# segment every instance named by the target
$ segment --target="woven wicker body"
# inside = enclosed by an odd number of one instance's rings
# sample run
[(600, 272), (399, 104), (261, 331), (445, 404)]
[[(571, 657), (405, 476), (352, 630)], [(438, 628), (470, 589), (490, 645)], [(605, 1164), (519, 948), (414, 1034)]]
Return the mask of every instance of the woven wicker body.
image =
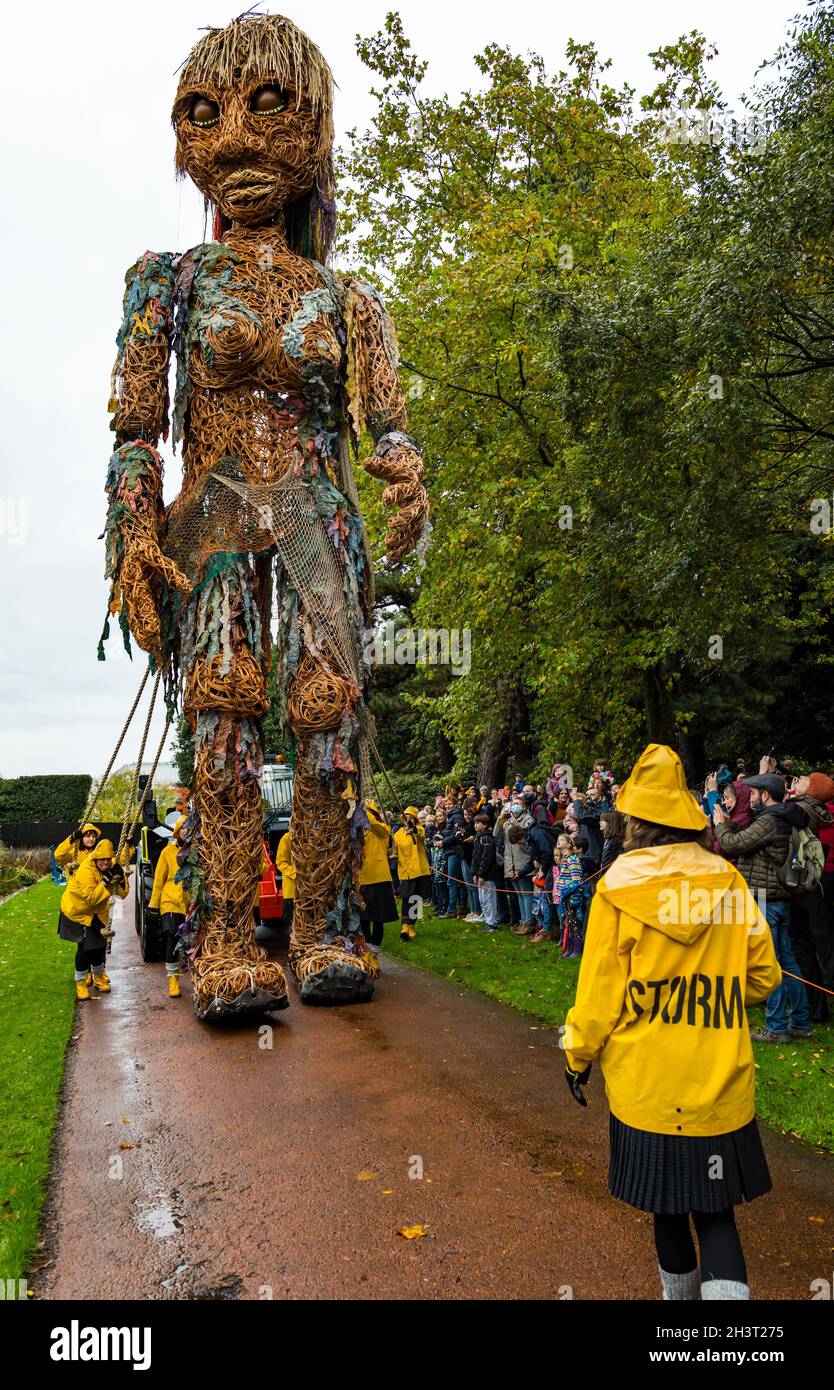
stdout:
[[(325, 269), (331, 125), (329, 71), (308, 40), (279, 17), (254, 17), (208, 34), (183, 70), (174, 111), (179, 163), (218, 206), (218, 240), (181, 255), (146, 253), (128, 275), (113, 393), (117, 447), (108, 472), (108, 562), (114, 615), (165, 672), (169, 701), (179, 696), (196, 735), (194, 803), (180, 860), (190, 894), (189, 937), (196, 1008), (200, 1016), (284, 1006), (287, 994), (283, 971), (255, 945), (254, 905), (262, 858), (261, 719), (269, 707), (268, 679), (274, 670), (283, 717), (297, 741), (292, 830), (297, 885), (289, 959), (305, 1000), (368, 998), (378, 966), (362, 937), (354, 879), (362, 858), (365, 795), (369, 795), (366, 629), (372, 625), (372, 572), (350, 461), (366, 429), (376, 443), (365, 468), (388, 483), (384, 499), (393, 512), (388, 539), (388, 559), (397, 562), (418, 542), (429, 514), (419, 451), (407, 436), (392, 325), (374, 292)], [(168, 422), (167, 371), (172, 347), (178, 357), (173, 439), (183, 444), (183, 491), (166, 512), (162, 503), (162, 463), (155, 447)], [(282, 81), (288, 102), (265, 126), (254, 103)], [(191, 115), (217, 109), (215, 125), (196, 126)]]

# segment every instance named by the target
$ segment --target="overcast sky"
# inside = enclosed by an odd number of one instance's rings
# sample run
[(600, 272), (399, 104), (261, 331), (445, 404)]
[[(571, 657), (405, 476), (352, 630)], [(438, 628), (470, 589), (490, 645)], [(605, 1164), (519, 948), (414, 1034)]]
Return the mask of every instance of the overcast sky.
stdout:
[[(177, 70), (204, 25), (223, 25), (234, 15), (217, 0), (146, 0), (140, 3), (45, 3), (9, 9), (4, 20), (6, 64), (2, 86), (5, 207), (3, 223), (2, 441), (0, 491), (0, 776), (53, 772), (102, 772), (143, 671), (141, 652), (130, 665), (117, 635), (109, 642), (107, 663), (97, 663), (96, 649), (106, 605), (103, 565), (104, 475), (111, 448), (107, 405), (125, 269), (146, 249), (182, 250), (204, 239), (202, 205), (192, 187), (175, 182), (170, 114)], [(731, 105), (752, 86), (756, 67), (778, 47), (800, 0), (669, 0), (628, 6), (620, 0), (586, 0), (577, 6), (488, 0), (402, 0), (399, 10), (417, 53), (430, 61), (428, 89), (453, 95), (479, 80), (471, 56), (491, 41), (541, 53), (550, 69), (561, 67), (566, 39), (593, 40), (614, 62), (613, 79), (647, 91), (654, 83), (648, 52), (697, 27), (719, 46), (713, 71)], [(355, 55), (355, 35), (377, 31), (393, 0), (325, 0), (288, 6), (287, 13), (323, 48), (337, 79), (336, 134), (366, 122), (372, 110), (368, 74)], [(179, 467), (168, 465), (166, 502), (178, 489)], [(118, 757), (136, 756), (135, 740)]]

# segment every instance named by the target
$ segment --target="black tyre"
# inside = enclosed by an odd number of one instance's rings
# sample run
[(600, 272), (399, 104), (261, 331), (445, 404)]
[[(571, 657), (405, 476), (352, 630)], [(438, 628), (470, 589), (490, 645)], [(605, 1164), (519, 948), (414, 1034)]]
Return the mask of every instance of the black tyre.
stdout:
[(159, 915), (150, 911), (147, 905), (152, 889), (152, 879), (144, 876), (136, 885), (137, 899), (137, 913), (139, 917), (139, 928), (140, 952), (144, 962), (149, 963), (164, 959), (165, 949), (164, 934)]

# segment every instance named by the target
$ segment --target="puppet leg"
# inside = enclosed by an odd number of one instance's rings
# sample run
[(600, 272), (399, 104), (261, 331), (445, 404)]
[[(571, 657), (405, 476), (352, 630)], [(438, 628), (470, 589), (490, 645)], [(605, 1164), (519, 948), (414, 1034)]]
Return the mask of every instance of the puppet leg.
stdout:
[(351, 894), (354, 847), (351, 837), (351, 818), (358, 796), (356, 771), (336, 731), (342, 727), (354, 694), (346, 683), (319, 664), (305, 657), (291, 688), (288, 703), (289, 723), (298, 737), (292, 819), (296, 890), (289, 958), (304, 1002), (354, 1002), (370, 998), (378, 968), (374, 955), (365, 948)]
[(256, 945), (254, 907), (263, 854), (263, 807), (258, 775), (262, 761), (260, 719), (268, 707), (267, 684), (262, 665), (265, 658), (256, 580), (244, 557), (228, 557), (226, 565), (193, 596), (183, 627), (182, 657), (200, 653), (190, 663), (183, 706), (195, 725), (196, 745), (194, 790), (195, 814), (190, 848), (193, 948), (192, 978), (195, 1011), (201, 1019), (280, 1009), (288, 1005), (286, 981), (282, 967)]

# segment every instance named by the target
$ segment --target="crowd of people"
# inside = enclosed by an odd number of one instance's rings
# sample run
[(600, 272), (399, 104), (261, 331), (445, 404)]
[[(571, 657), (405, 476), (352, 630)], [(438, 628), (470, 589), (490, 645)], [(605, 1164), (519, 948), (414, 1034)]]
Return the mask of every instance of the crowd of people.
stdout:
[(566, 956), (580, 956), (594, 879), (616, 860), (623, 847), (624, 820), (614, 805), (618, 789), (603, 761), (598, 761), (584, 790), (574, 786), (571, 767), (556, 763), (546, 784), (526, 783), (521, 776), (503, 788), (484, 787), (438, 795), (434, 806), (425, 806), (417, 818), (425, 831), (431, 871), (431, 902), (437, 916), (482, 924), (488, 934), (505, 927), (536, 945), (553, 940)]
[[(546, 784), (525, 782), (520, 775), (504, 788), (447, 789), (420, 810), (410, 807), (404, 822), (406, 835), (424, 844), (430, 879), (430, 903), (436, 917), (480, 924), (487, 934), (505, 928), (534, 945), (553, 941), (564, 957), (582, 955), (589, 908), (599, 880), (629, 846), (626, 818), (616, 806), (619, 786), (603, 758), (594, 763), (586, 785), (577, 786), (570, 765), (555, 763)], [(707, 816), (710, 848), (738, 867), (768, 923), (786, 980), (767, 1005), (765, 1028), (756, 1038), (763, 1043), (810, 1037), (811, 1023), (826, 1021), (834, 982), (834, 779), (822, 770), (798, 775), (789, 762), (780, 769), (773, 755), (766, 755), (753, 775), (740, 763), (733, 769), (722, 763), (692, 795)], [(408, 929), (414, 935), (414, 905)], [(396, 856), (390, 864), (396, 884)]]

